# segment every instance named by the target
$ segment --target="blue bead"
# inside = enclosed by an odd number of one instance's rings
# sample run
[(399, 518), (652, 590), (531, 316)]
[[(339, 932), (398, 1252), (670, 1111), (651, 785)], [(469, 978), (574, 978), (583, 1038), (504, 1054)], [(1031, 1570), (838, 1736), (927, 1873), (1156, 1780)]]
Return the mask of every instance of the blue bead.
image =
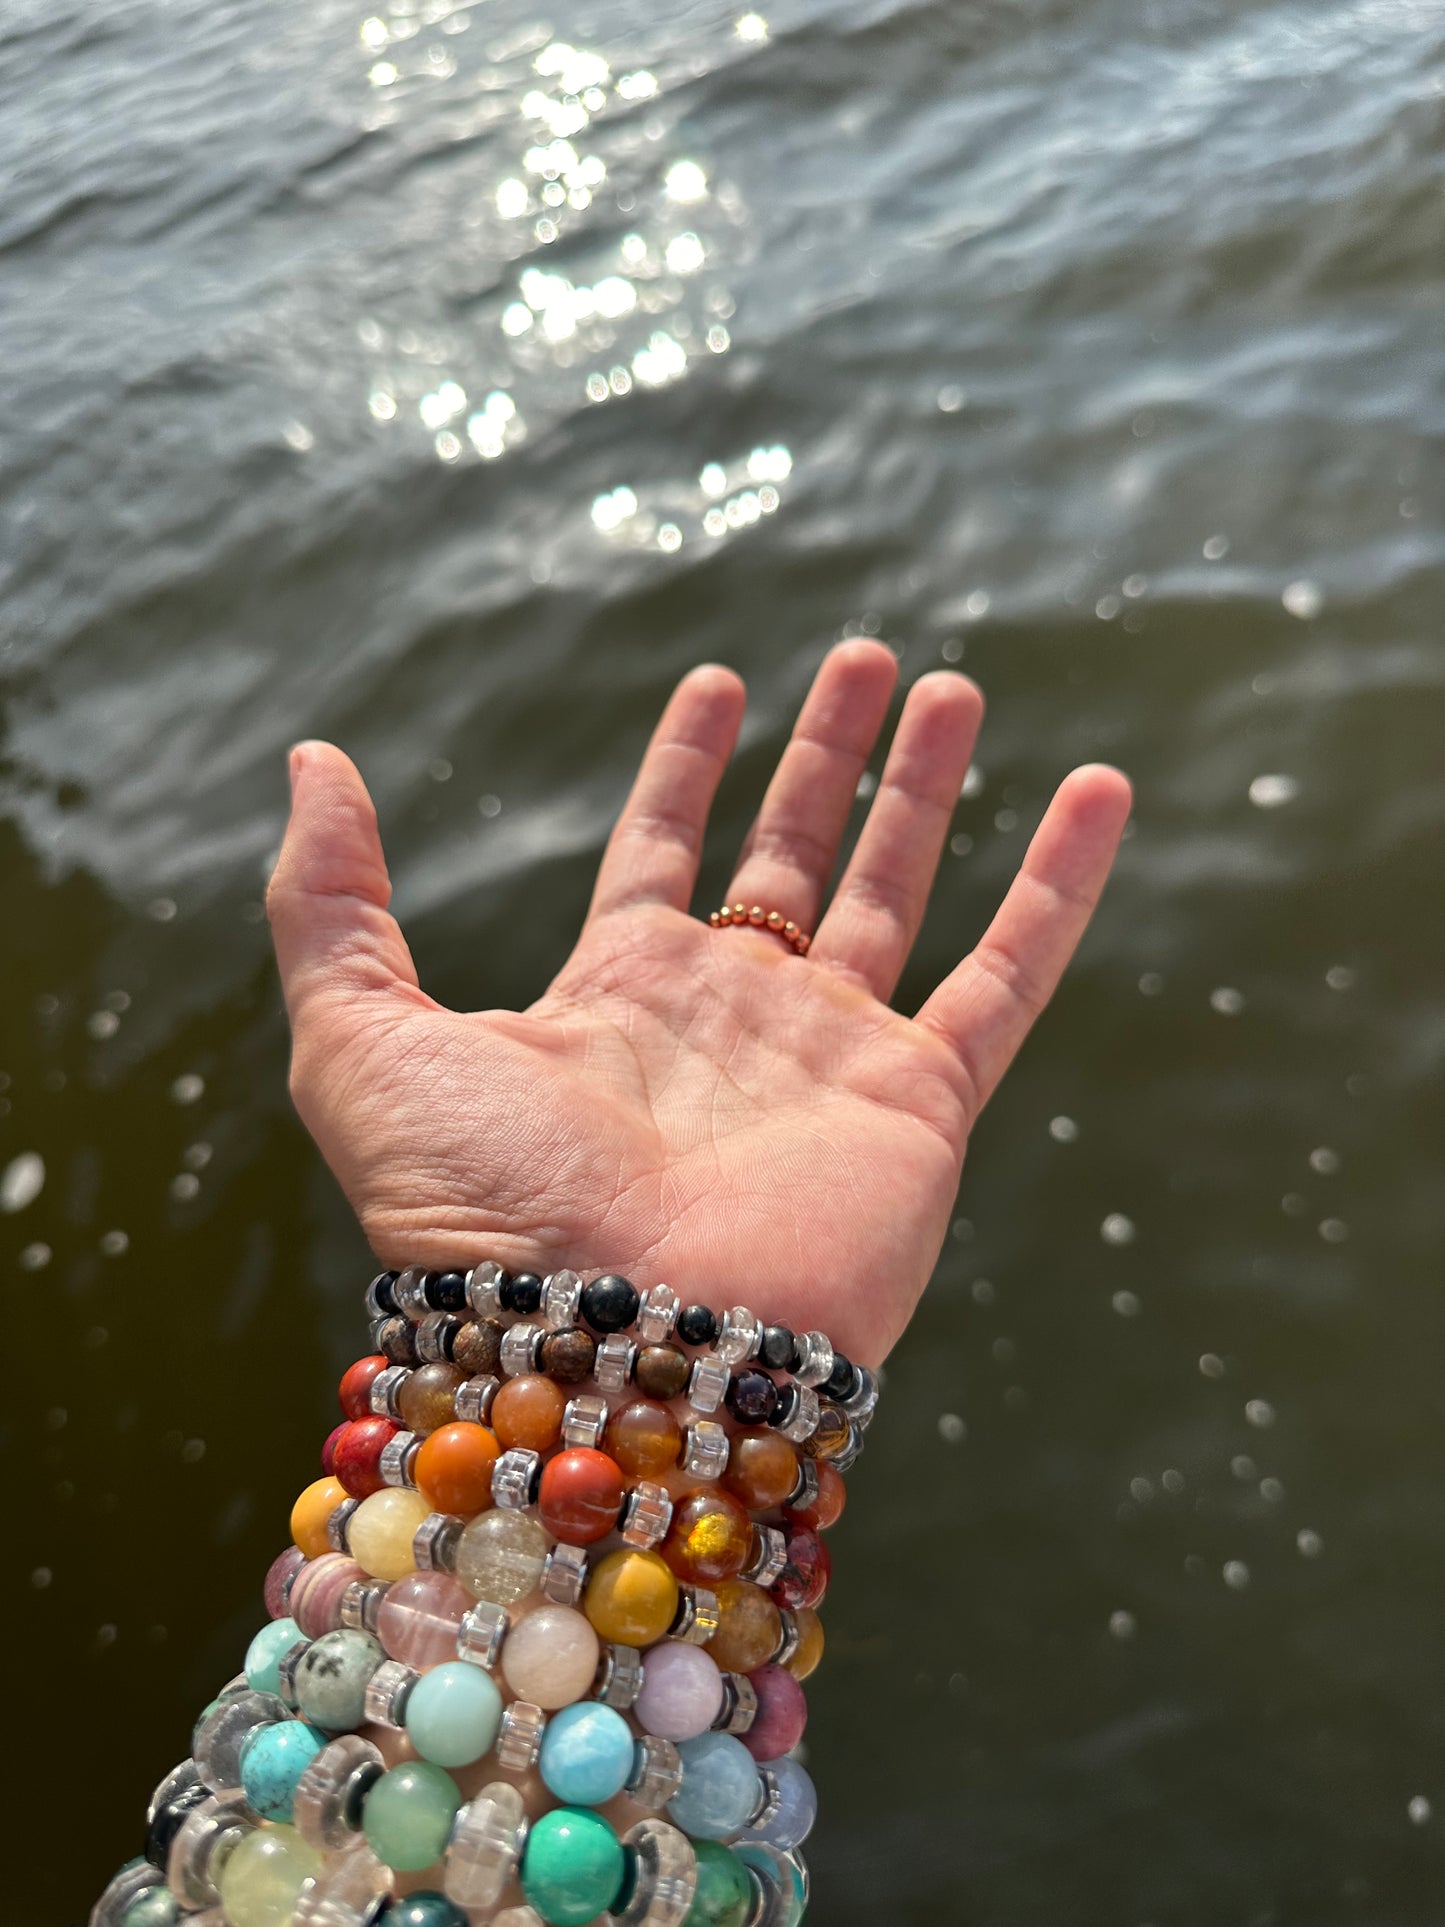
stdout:
[(791, 1758), (783, 1757), (766, 1763), (765, 1768), (776, 1780), (780, 1803), (778, 1813), (768, 1822), (747, 1830), (744, 1839), (768, 1844), (788, 1852), (801, 1845), (812, 1829), (817, 1813), (817, 1794), (811, 1778), (804, 1768)]
[(440, 1664), (423, 1675), (413, 1688), (406, 1705), (405, 1728), (419, 1756), (447, 1768), (465, 1766), (481, 1758), (495, 1742), (503, 1711), (502, 1694), (489, 1673), (473, 1663), (458, 1660)]
[(416, 1892), (407, 1897), (392, 1900), (386, 1908), (377, 1927), (468, 1927), (467, 1915), (443, 1894), (429, 1890)]
[(762, 1790), (756, 1764), (740, 1741), (729, 1735), (711, 1732), (681, 1743), (677, 1748), (683, 1764), (682, 1782), (666, 1810), (675, 1824), (693, 1837), (720, 1840), (729, 1838), (747, 1826), (757, 1808)]
[(241, 1785), (246, 1801), (259, 1818), (288, 1823), (292, 1820), (294, 1795), (302, 1773), (328, 1742), (326, 1735), (300, 1720), (283, 1720), (256, 1727), (245, 1737), (240, 1754)]
[(546, 1786), (566, 1805), (599, 1806), (623, 1790), (632, 1772), (635, 1740), (626, 1720), (611, 1707), (600, 1702), (582, 1701), (555, 1712), (544, 1732), (538, 1766)]
[(294, 1619), (283, 1617), (270, 1622), (257, 1633), (248, 1647), (243, 1671), (248, 1685), (254, 1691), (276, 1694), (280, 1688), (279, 1660), (288, 1648), (304, 1637)]

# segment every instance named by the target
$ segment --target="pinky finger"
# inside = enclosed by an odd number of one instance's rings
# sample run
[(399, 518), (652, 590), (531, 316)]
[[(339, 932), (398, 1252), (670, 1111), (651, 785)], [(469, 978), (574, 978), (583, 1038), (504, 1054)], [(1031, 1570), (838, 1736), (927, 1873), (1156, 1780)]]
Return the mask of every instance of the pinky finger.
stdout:
[(1032, 840), (1019, 873), (980, 943), (937, 988), (918, 1013), (917, 1022), (941, 1036), (953, 1049), (972, 1087), (974, 1116), (983, 1108), (1059, 983), (1102, 894), (1131, 807), (1131, 789), (1123, 773), (1102, 764), (1075, 769), (1060, 786)]

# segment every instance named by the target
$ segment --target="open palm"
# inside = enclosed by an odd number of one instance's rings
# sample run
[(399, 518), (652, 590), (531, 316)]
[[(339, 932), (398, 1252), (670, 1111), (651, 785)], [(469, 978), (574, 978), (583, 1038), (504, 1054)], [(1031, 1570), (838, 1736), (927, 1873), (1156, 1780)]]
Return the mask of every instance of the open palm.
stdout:
[[(615, 1270), (720, 1307), (738, 1301), (796, 1329), (820, 1325), (859, 1363), (878, 1363), (907, 1323), (940, 1251), (971, 1125), (1055, 986), (1100, 895), (1130, 804), (1126, 780), (1101, 765), (1075, 771), (1059, 789), (990, 931), (910, 1020), (887, 1006), (920, 923), (983, 708), (975, 686), (953, 673), (928, 674), (912, 686), (866, 826), (804, 958), (767, 929), (714, 929), (689, 913), (708, 810), (741, 724), (745, 691), (731, 671), (707, 666), (684, 678), (663, 716), (609, 843), (584, 931), (559, 977), (527, 1011), (450, 1012), (425, 995), (388, 902), (389, 884), (370, 800), (353, 765), (328, 744), (302, 744), (292, 754), (293, 811), (267, 901), (293, 1030), (292, 1095), (382, 1261), (462, 1268), (490, 1256), (513, 1268)], [(814, 929), (861, 773), (884, 720), (897, 666), (883, 645), (857, 641), (833, 650), (818, 674), (743, 851), (729, 896)]]

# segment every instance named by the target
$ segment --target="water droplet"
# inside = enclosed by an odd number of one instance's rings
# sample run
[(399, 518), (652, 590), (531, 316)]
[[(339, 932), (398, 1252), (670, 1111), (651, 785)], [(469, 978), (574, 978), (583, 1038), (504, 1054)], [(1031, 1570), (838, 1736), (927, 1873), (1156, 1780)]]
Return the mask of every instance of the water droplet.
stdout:
[(1200, 1356), (1198, 1367), (1201, 1374), (1207, 1378), (1217, 1380), (1225, 1377), (1226, 1367), (1222, 1358), (1210, 1351)]
[(1220, 533), (1212, 535), (1204, 541), (1202, 552), (1205, 558), (1212, 561), (1219, 560), (1229, 553), (1230, 543), (1226, 535)]
[(1245, 1406), (1245, 1415), (1248, 1423), (1259, 1429), (1268, 1429), (1274, 1425), (1276, 1418), (1276, 1411), (1268, 1401), (1256, 1398), (1248, 1401)]

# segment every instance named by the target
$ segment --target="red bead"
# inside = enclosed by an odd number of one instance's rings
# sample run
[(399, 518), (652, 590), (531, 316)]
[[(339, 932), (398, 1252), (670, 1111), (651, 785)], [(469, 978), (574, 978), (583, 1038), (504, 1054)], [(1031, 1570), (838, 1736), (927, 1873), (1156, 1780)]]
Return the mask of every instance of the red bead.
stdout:
[(785, 1509), (784, 1517), (789, 1524), (797, 1524), (809, 1527), (816, 1531), (823, 1531), (835, 1524), (843, 1512), (846, 1500), (846, 1487), (843, 1477), (832, 1464), (825, 1460), (816, 1460), (815, 1465), (819, 1483), (817, 1498), (811, 1506)]
[(786, 1565), (771, 1589), (773, 1598), (779, 1605), (794, 1610), (805, 1607), (816, 1610), (826, 1593), (831, 1575), (831, 1556), (820, 1538), (809, 1527), (799, 1526), (789, 1531), (786, 1543)]
[(349, 1494), (359, 1499), (367, 1497), (383, 1489), (386, 1484), (381, 1474), (380, 1463), (384, 1448), (399, 1429), (391, 1422), (377, 1415), (349, 1421), (341, 1428), (334, 1449), (334, 1474)]
[(558, 1540), (582, 1546), (605, 1538), (616, 1526), (624, 1495), (623, 1475), (615, 1461), (606, 1454), (591, 1448), (576, 1448), (562, 1452), (548, 1462), (542, 1472), (538, 1508), (542, 1523)]
[(330, 1433), (324, 1443), (321, 1452), (321, 1467), (324, 1475), (333, 1476), (335, 1472), (335, 1454), (337, 1445), (343, 1433), (347, 1428), (348, 1421), (343, 1420)]
[(339, 1399), (342, 1408), (348, 1418), (358, 1419), (370, 1415), (370, 1387), (379, 1373), (387, 1368), (388, 1362), (384, 1355), (377, 1353), (358, 1360), (344, 1373), (339, 1386)]

